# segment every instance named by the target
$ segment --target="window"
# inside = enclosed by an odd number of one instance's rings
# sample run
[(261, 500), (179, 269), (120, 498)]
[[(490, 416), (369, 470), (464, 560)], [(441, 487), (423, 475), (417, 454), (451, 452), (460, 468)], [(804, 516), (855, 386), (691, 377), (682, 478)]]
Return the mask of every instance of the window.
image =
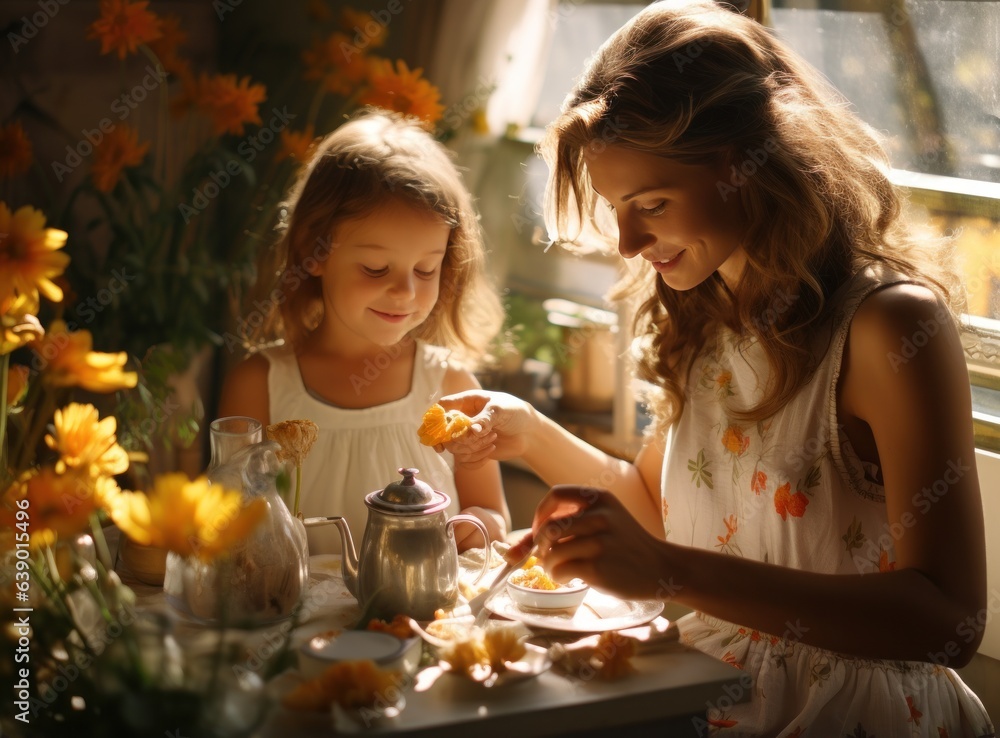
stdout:
[(979, 447), (1000, 451), (1000, 78), (995, 70), (1000, 44), (1000, 2), (951, 0), (775, 0), (769, 16), (776, 32), (825, 75), (866, 121), (886, 136), (895, 181), (910, 193), (908, 216), (931, 236), (954, 236), (968, 300), (966, 345), (973, 385), (974, 418)]
[[(995, 66), (1000, 48), (1000, 0), (759, 0), (757, 7), (773, 30), (823, 73), (867, 122), (883, 134), (893, 167), (892, 178), (910, 194), (907, 216), (931, 236), (954, 236), (968, 298), (966, 343), (971, 373), (978, 446), (1000, 452), (1000, 77)], [(560, 0), (541, 92), (531, 124), (541, 128), (557, 115), (563, 99), (587, 61), (605, 39), (647, 3)], [(540, 279), (573, 299), (595, 302), (603, 292), (580, 294), (580, 284), (607, 286), (608, 280), (565, 279), (580, 267), (559, 267), (550, 254), (545, 268), (534, 258), (523, 274), (511, 271), (512, 287), (537, 288)], [(547, 170), (530, 152), (530, 130), (523, 137), (520, 216), (541, 226), (541, 193)]]

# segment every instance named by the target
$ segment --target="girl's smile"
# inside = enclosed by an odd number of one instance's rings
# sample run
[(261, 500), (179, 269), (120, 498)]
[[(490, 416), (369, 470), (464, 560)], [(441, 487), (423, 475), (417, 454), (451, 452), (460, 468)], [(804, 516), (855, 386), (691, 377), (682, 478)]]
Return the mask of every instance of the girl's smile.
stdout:
[(451, 229), (437, 215), (409, 204), (405, 200), (393, 199), (365, 215), (342, 221), (333, 233), (333, 245), (327, 259), (316, 266), (314, 273), (323, 280), (324, 316), (316, 334), (339, 352), (360, 355), (395, 344), (426, 320), (438, 299), (441, 268), (448, 246)]

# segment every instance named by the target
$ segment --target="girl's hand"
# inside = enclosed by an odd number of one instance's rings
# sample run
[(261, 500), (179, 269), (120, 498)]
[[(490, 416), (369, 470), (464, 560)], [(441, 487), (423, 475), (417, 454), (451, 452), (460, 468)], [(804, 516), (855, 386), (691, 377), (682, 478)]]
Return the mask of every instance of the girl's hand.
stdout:
[[(469, 514), (479, 519), (485, 526), (489, 535), (490, 542), (495, 541), (504, 541), (506, 537), (506, 525), (502, 515), (494, 510), (479, 506), (470, 506), (461, 510), (460, 514)], [(457, 549), (460, 553), (470, 548), (485, 548), (489, 545), (483, 539), (482, 532), (472, 524), (459, 521), (454, 527)]]
[(504, 460), (522, 456), (527, 448), (529, 435), (538, 420), (532, 405), (510, 394), (477, 390), (472, 390), (443, 397), (438, 402), (447, 410), (458, 409), (473, 420), (470, 430), (457, 439), (435, 447), (438, 451), (447, 450), (453, 454), (457, 465), (469, 468), (479, 468), (489, 459)]
[[(557, 485), (542, 499), (536, 510), (532, 527), (534, 541), (539, 544), (538, 554), (547, 572), (558, 581), (567, 581), (578, 576), (596, 589), (631, 599), (665, 599), (676, 593), (665, 582), (670, 583), (670, 565), (667, 558), (670, 545), (648, 533), (613, 494), (605, 490), (574, 485)], [(531, 544), (526, 539), (513, 547), (519, 550)]]

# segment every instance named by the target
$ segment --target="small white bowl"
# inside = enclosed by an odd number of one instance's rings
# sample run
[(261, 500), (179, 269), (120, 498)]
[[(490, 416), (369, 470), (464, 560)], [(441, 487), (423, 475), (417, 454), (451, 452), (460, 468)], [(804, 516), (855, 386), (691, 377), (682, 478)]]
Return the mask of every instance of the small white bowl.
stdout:
[(514, 583), (511, 579), (521, 574), (521, 570), (513, 572), (508, 578), (507, 585), (508, 593), (512, 600), (521, 608), (532, 610), (574, 610), (581, 604), (590, 588), (585, 582), (579, 579), (574, 579), (565, 584), (560, 584), (557, 589), (551, 590), (536, 589)]
[(412, 674), (419, 659), (421, 639), (417, 638), (402, 640), (390, 634), (373, 631), (346, 630), (320, 633), (310, 638), (299, 648), (298, 659), (300, 673), (307, 679), (320, 676), (331, 664), (343, 661), (371, 660), (380, 668), (388, 670), (399, 670)]

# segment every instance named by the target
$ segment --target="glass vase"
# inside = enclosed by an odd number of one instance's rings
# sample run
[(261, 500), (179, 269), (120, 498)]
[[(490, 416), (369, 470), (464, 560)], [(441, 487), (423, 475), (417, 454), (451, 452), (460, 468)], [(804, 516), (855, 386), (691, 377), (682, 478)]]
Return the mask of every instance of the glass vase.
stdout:
[(225, 417), (210, 424), (211, 460), (207, 475), (212, 483), (242, 491), (245, 504), (256, 498), (265, 498), (268, 508), (265, 517), (251, 533), (223, 556), (207, 562), (194, 557), (181, 557), (172, 553), (168, 556), (164, 586), (168, 601), (179, 610), (202, 622), (252, 627), (280, 621), (290, 616), (305, 594), (308, 580), (308, 545), (304, 524), (293, 516), (279, 494), (276, 480), (284, 468), (277, 458), (278, 443), (261, 440), (263, 429), (259, 422), (251, 418)]

